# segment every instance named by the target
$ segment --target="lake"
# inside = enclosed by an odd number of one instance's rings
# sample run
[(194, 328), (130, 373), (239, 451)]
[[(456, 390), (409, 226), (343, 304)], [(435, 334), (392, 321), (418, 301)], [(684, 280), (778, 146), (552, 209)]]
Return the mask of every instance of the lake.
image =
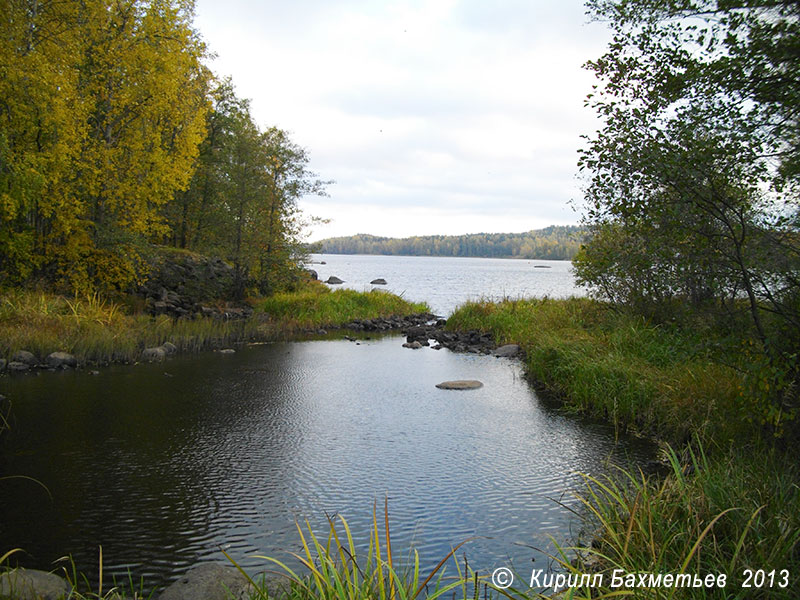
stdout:
[[(409, 300), (427, 302), (435, 314), (447, 316), (459, 305), (469, 300), (540, 297), (564, 298), (571, 296), (583, 296), (587, 292), (575, 284), (569, 261), (554, 261), (519, 259), (496, 259), (449, 257), (423, 257), (316, 254), (311, 256), (312, 264), (308, 266), (317, 272), (320, 280), (325, 281), (331, 274), (345, 281), (341, 286), (361, 291), (377, 288), (386, 289)], [(378, 278), (386, 279), (388, 285), (372, 286), (369, 282)]]
[[(94, 377), (83, 371), (0, 378), (0, 391), (12, 401), (11, 430), (0, 441), (0, 476), (23, 473), (48, 487), (23, 479), (0, 481), (0, 550), (23, 547), (22, 564), (48, 570), (59, 557), (71, 553), (81, 570), (96, 573), (98, 544), (103, 546), (105, 574), (144, 576), (148, 587), (163, 586), (200, 561), (222, 561), (221, 547), (254, 573), (268, 568), (256, 553), (287, 559), (287, 552), (300, 550), (294, 520), (307, 518), (322, 532), (326, 514), (343, 514), (361, 542), (367, 539), (374, 504), (388, 499), (395, 555), (404, 555), (412, 545), (419, 550), (424, 568), (430, 569), (455, 545), (469, 537), (480, 536), (462, 548), (473, 566), (484, 570), (512, 564), (522, 570), (547, 566), (552, 537), (566, 542), (577, 526), (562, 504), (577, 506), (570, 493), (581, 484), (579, 472), (599, 474), (611, 463), (648, 460), (654, 449), (641, 439), (615, 436), (610, 426), (565, 415), (556, 406), (538, 397), (524, 378), (519, 361), (430, 349), (405, 350), (398, 335), (349, 341), (333, 335), (326, 339), (244, 346), (231, 355), (210, 352), (170, 359), (165, 364), (113, 365)], [(380, 276), (400, 282), (436, 269), (424, 266), (402, 276), (398, 265), (428, 265), (436, 260), (370, 256), (369, 271), (359, 274), (354, 266), (361, 257), (345, 257), (341, 263), (327, 255), (321, 258), (351, 285)], [(439, 390), (434, 384), (448, 379), (481, 379), (485, 387), (469, 391)], [(509, 267), (502, 260), (444, 259), (450, 265), (478, 265), (473, 272)], [(444, 314), (453, 303), (437, 299), (433, 307)]]

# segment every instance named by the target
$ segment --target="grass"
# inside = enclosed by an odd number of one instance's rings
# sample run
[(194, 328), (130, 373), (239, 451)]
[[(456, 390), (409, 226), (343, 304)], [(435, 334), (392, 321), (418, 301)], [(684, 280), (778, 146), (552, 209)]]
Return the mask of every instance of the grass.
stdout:
[[(726, 587), (678, 589), (668, 587), (632, 590), (638, 598), (796, 598), (796, 575), (800, 566), (798, 547), (800, 540), (800, 497), (797, 486), (797, 467), (772, 451), (754, 452), (750, 449), (730, 451), (724, 459), (711, 460), (702, 451), (691, 454), (691, 476), (673, 451), (669, 453), (671, 472), (668, 477), (656, 480), (625, 470), (599, 478), (584, 477), (585, 487), (577, 496), (584, 508), (582, 514), (592, 538), (591, 547), (562, 548), (561, 565), (573, 573), (602, 572), (607, 586), (584, 591), (574, 597), (587, 598), (615, 591), (610, 585), (613, 569), (627, 573), (726, 575)], [(745, 588), (747, 570), (754, 571), (776, 572), (775, 584)], [(783, 570), (791, 584), (781, 588)], [(569, 560), (576, 552), (578, 561)]]
[(298, 292), (278, 293), (255, 304), (256, 308), (290, 329), (303, 329), (336, 326), (340, 326), (357, 319), (371, 319), (396, 315), (401, 316), (417, 313), (429, 312), (429, 307), (423, 303), (411, 303), (396, 295), (380, 290), (373, 290), (369, 292), (359, 292), (347, 289), (339, 289), (332, 291), (320, 284), (306, 286)]
[[(794, 598), (800, 563), (800, 476), (793, 453), (766, 437), (758, 413), (750, 410), (756, 404), (748, 396), (748, 382), (737, 364), (743, 358), (723, 349), (732, 347), (708, 328), (656, 326), (641, 318), (609, 310), (606, 305), (588, 299), (542, 300), (467, 303), (448, 319), (449, 328), (492, 332), (498, 343), (519, 343), (527, 351), (527, 373), (538, 387), (560, 398), (566, 409), (606, 418), (622, 430), (631, 428), (675, 445), (677, 452), (667, 445), (666, 457), (671, 469), (665, 477), (645, 477), (641, 472), (620, 470), (600, 478), (584, 477), (585, 487), (577, 493), (590, 546), (561, 547), (560, 566), (574, 573), (603, 572), (608, 585), (614, 568), (626, 573), (726, 574), (727, 588), (591, 588), (570, 590), (568, 598), (593, 598), (629, 595), (639, 598)], [(742, 588), (746, 569), (789, 573), (790, 587)]]
[(538, 387), (562, 399), (568, 409), (607, 419), (623, 431), (631, 430), (680, 444), (698, 435), (701, 440), (727, 441), (755, 436), (755, 425), (740, 409), (745, 382), (740, 371), (719, 361), (714, 347), (696, 331), (687, 332), (653, 325), (640, 318), (611, 311), (604, 305), (593, 300), (572, 298), (567, 300), (544, 299), (469, 303), (459, 308), (448, 321), (448, 328), (466, 330), (475, 329), (491, 332), (499, 343), (520, 343), (527, 353), (527, 373)]
[(365, 293), (346, 290), (331, 292), (320, 284), (308, 286), (297, 292), (281, 294), (256, 302), (256, 313), (252, 319), (233, 321), (216, 320), (212, 318), (175, 320), (165, 315), (155, 317), (133, 312), (122, 305), (94, 296), (83, 298), (68, 298), (51, 294), (21, 290), (10, 291), (0, 296), (0, 357), (10, 358), (17, 350), (28, 350), (42, 360), (51, 352), (64, 351), (74, 355), (81, 364), (136, 361), (143, 349), (170, 341), (183, 351), (193, 351), (246, 339), (268, 340), (288, 337), (304, 328), (341, 325), (353, 320), (428, 311), (426, 305), (410, 303), (389, 293), (377, 291)]
[[(226, 554), (229, 559), (250, 582), (250, 600), (414, 600), (419, 597), (434, 600), (439, 597), (470, 599), (505, 597), (517, 598), (493, 586), (488, 576), (481, 576), (466, 565), (462, 567), (456, 557), (457, 550), (469, 540), (465, 540), (451, 549), (426, 576), (420, 569), (420, 556), (414, 550), (407, 561), (398, 560), (391, 542), (387, 499), (385, 503), (382, 523), (373, 507), (372, 524), (367, 549), (358, 549), (345, 517), (339, 516), (328, 517), (328, 529), (322, 536), (316, 535), (307, 521), (305, 531), (298, 523), (297, 528), (302, 551), (291, 556), (302, 566), (296, 569), (273, 557), (260, 556), (269, 564), (277, 566), (283, 583), (269, 585), (261, 581), (255, 581)], [(450, 577), (445, 573), (449, 565), (456, 572)]]

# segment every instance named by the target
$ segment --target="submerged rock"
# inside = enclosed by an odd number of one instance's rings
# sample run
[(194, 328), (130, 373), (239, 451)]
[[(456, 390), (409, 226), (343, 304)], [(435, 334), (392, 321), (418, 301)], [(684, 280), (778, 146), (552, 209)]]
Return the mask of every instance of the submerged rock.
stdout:
[(339, 278), (335, 276), (330, 276), (325, 282), (325, 283), (330, 284), (341, 284), (345, 282)]
[(248, 582), (244, 575), (232, 566), (208, 563), (200, 565), (192, 569), (179, 579), (166, 588), (159, 598), (161, 600), (224, 600), (244, 598), (248, 597)]
[(462, 390), (477, 389), (483, 387), (483, 383), (476, 380), (454, 380), (452, 381), (447, 381), (437, 384), (436, 387), (440, 389), (453, 390)]
[(371, 281), (370, 284), (375, 285), (387, 285), (387, 284), (386, 280), (382, 278), (378, 278)]
[(72, 587), (62, 578), (51, 573), (31, 569), (17, 568), (0, 575), (0, 597), (18, 600), (59, 600), (69, 597), (72, 592)]
[(232, 354), (236, 352), (235, 349), (229, 348), (225, 348), (218, 351), (222, 354)]
[(26, 371), (32, 368), (28, 364), (21, 362), (12, 360), (12, 361), (8, 363), (7, 368), (9, 371), (18, 372)]

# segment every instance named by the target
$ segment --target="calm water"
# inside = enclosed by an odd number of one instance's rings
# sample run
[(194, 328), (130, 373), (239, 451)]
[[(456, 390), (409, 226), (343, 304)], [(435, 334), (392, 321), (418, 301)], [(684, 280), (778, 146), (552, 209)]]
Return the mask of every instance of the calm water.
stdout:
[[(0, 550), (24, 547), (23, 564), (52, 569), (52, 561), (71, 552), (80, 568), (92, 574), (97, 562), (97, 546), (103, 544), (105, 573), (145, 575), (148, 587), (162, 586), (199, 561), (222, 561), (221, 546), (255, 572), (267, 567), (253, 553), (287, 558), (286, 551), (299, 551), (293, 519), (307, 517), (321, 529), (325, 514), (341, 513), (349, 520), (359, 540), (366, 539), (373, 503), (389, 499), (396, 555), (414, 544), (428, 569), (467, 536), (485, 536), (464, 546), (471, 565), (486, 568), (513, 563), (522, 569), (545, 565), (549, 534), (565, 541), (575, 524), (556, 500), (571, 502), (568, 492), (581, 482), (576, 472), (600, 473), (612, 461), (650, 458), (650, 446), (627, 437), (617, 442), (608, 426), (564, 416), (535, 396), (516, 361), (441, 351), (404, 349), (398, 336), (352, 342), (334, 339), (240, 347), (234, 355), (212, 353), (174, 358), (161, 365), (114, 366), (93, 377), (84, 371), (0, 378), (0, 390), (12, 403), (12, 430), (0, 440), (0, 475), (23, 474), (45, 483), (53, 499), (39, 486), (25, 479), (0, 481)], [(484, 388), (465, 392), (438, 390), (434, 385), (444, 379), (482, 379)]]
[[(467, 258), (348, 255), (325, 254), (311, 256), (315, 264), (310, 265), (323, 281), (333, 274), (346, 282), (341, 286), (361, 291), (377, 287), (391, 291), (413, 301), (426, 301), (435, 313), (444, 316), (449, 315), (455, 307), (469, 300), (485, 298), (493, 299), (549, 296), (555, 298), (585, 295), (585, 290), (575, 285), (569, 261)], [(387, 281), (387, 286), (371, 286), (369, 282), (380, 277)]]

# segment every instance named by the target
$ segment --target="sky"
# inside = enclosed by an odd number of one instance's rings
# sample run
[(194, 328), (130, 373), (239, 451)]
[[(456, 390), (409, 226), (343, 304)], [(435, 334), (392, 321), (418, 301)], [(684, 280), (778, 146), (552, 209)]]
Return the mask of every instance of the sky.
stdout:
[(603, 23), (589, 23), (581, 0), (265, 0), (197, 0), (195, 25), (216, 57), (209, 65), (218, 76), (231, 76), (239, 96), (251, 99), (252, 114), (260, 127), (278, 126), (309, 152), (311, 169), (323, 180), (333, 180), (328, 197), (305, 197), (299, 204), (306, 214), (331, 221), (311, 228), (309, 240), (362, 233), (392, 237), (489, 232), (521, 232), (556, 224), (575, 224), (578, 220), (582, 185), (576, 169), (582, 134), (592, 134), (599, 126), (592, 111), (583, 105), (594, 79), (581, 65), (601, 55), (610, 37)]

